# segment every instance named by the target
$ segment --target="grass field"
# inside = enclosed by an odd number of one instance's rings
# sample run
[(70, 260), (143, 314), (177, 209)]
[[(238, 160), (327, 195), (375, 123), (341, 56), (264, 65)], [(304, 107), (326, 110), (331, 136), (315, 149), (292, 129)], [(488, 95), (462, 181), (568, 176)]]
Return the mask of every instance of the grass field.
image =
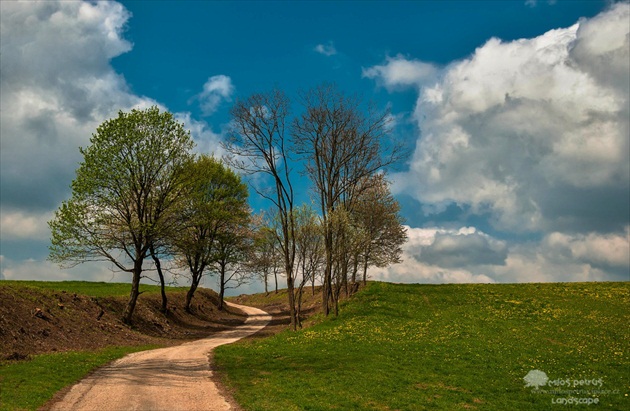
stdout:
[[(587, 283), (475, 285), (402, 285), (372, 283), (355, 298), (344, 304), (339, 317), (328, 319), (297, 333), (285, 332), (268, 339), (251, 340), (217, 348), (215, 361), (228, 386), (234, 388), (237, 401), (247, 410), (449, 410), (468, 409), (491, 410), (539, 410), (584, 408), (581, 402), (607, 409), (629, 409), (630, 376), (630, 283)], [(536, 370), (544, 372), (548, 379), (547, 385), (526, 386), (525, 375)]]
[[(0, 286), (5, 285), (17, 285), (23, 287), (29, 287), (74, 293), (95, 297), (107, 297), (128, 296), (130, 293), (131, 285), (127, 283), (113, 283), (99, 282), (77, 281), (64, 281), (60, 282), (46, 281), (20, 281), (4, 280), (0, 282)], [(140, 284), (140, 292), (145, 293), (160, 293), (160, 286), (154, 285)], [(167, 287), (167, 291), (187, 291), (189, 287)]]
[(4, 364), (0, 363), (0, 411), (35, 410), (42, 406), (59, 390), (78, 381), (92, 370), (129, 353), (154, 348), (158, 346), (137, 346), (135, 347), (119, 347), (109, 348), (97, 351), (56, 353), (38, 355), (28, 361)]

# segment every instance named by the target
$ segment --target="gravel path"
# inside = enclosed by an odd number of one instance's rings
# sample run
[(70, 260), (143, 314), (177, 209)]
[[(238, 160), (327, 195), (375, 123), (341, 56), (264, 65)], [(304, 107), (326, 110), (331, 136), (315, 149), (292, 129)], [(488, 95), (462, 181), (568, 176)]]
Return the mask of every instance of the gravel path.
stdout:
[(57, 411), (81, 410), (92, 411), (116, 411), (120, 410), (159, 411), (192, 411), (199, 410), (210, 411), (229, 410), (231, 407), (221, 395), (211, 378), (212, 372), (209, 367), (208, 356), (211, 350), (220, 345), (231, 343), (255, 333), (265, 327), (271, 319), (270, 315), (260, 309), (230, 303), (249, 315), (244, 324), (233, 329), (217, 333), (210, 337), (173, 347), (133, 353), (98, 370), (72, 387), (62, 400), (55, 404), (51, 409)]

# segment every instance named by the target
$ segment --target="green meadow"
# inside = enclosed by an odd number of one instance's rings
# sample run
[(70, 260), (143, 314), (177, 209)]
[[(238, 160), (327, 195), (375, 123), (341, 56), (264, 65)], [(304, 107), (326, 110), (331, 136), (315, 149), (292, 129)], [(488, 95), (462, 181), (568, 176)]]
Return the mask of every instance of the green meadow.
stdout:
[[(130, 283), (124, 283), (91, 282), (87, 281), (63, 281), (59, 282), (51, 281), (21, 281), (3, 280), (0, 285), (11, 285), (56, 291), (62, 291), (95, 297), (109, 297), (128, 296), (130, 292)], [(140, 292), (150, 294), (160, 292), (160, 286), (140, 283)], [(166, 287), (167, 291), (187, 291), (189, 287)]]
[[(314, 318), (315, 325), (295, 333), (287, 331), (267, 339), (253, 339), (217, 348), (215, 355), (216, 366), (225, 383), (234, 390), (236, 400), (247, 410), (517, 410), (584, 409), (586, 404), (607, 409), (628, 409), (630, 386), (630, 282), (618, 283), (490, 284), (469, 285), (399, 285), (384, 283), (371, 283), (355, 297), (344, 303), (338, 318)], [(545, 373), (544, 382), (524, 379), (532, 371)]]

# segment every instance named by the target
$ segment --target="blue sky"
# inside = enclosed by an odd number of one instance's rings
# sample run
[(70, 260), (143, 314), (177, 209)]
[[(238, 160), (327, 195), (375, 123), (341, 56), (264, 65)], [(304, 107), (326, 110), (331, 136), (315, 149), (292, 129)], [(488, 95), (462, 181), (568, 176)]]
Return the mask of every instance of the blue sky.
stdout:
[(401, 264), (371, 271), (372, 278), (404, 282), (506, 282), (628, 280), (630, 260), (629, 56), (630, 8), (627, 2), (593, 1), (525, 1), (287, 2), (133, 1), (111, 2), (1, 2), (1, 95), (0, 274), (7, 279), (84, 279), (125, 281), (125, 275), (111, 273), (108, 264), (87, 264), (64, 271), (46, 261), (49, 234), (46, 222), (65, 197), (79, 159), (78, 146), (85, 146), (96, 126), (119, 111), (156, 104), (174, 113), (191, 131), (200, 151), (219, 153), (233, 101), (278, 86), (291, 96), (323, 82), (334, 82), (347, 94), (357, 93), (384, 109), (390, 107), (394, 121), (393, 136), (408, 147), (409, 157), (388, 175), (407, 221), (409, 238)]

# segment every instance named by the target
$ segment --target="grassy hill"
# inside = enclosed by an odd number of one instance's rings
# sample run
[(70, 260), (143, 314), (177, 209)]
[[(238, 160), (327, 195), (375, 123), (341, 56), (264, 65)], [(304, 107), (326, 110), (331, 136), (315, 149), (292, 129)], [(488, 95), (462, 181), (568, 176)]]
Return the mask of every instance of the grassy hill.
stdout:
[[(609, 409), (626, 409), (630, 403), (630, 283), (591, 283), (468, 285), (402, 285), (371, 283), (354, 298), (345, 302), (339, 318), (317, 319), (318, 324), (296, 333), (284, 332), (267, 339), (255, 339), (217, 348), (215, 355), (216, 365), (226, 384), (234, 390), (235, 398), (248, 410), (470, 410), (550, 410), (560, 405), (588, 403)], [(538, 371), (539, 378), (525, 378), (531, 371)]]

